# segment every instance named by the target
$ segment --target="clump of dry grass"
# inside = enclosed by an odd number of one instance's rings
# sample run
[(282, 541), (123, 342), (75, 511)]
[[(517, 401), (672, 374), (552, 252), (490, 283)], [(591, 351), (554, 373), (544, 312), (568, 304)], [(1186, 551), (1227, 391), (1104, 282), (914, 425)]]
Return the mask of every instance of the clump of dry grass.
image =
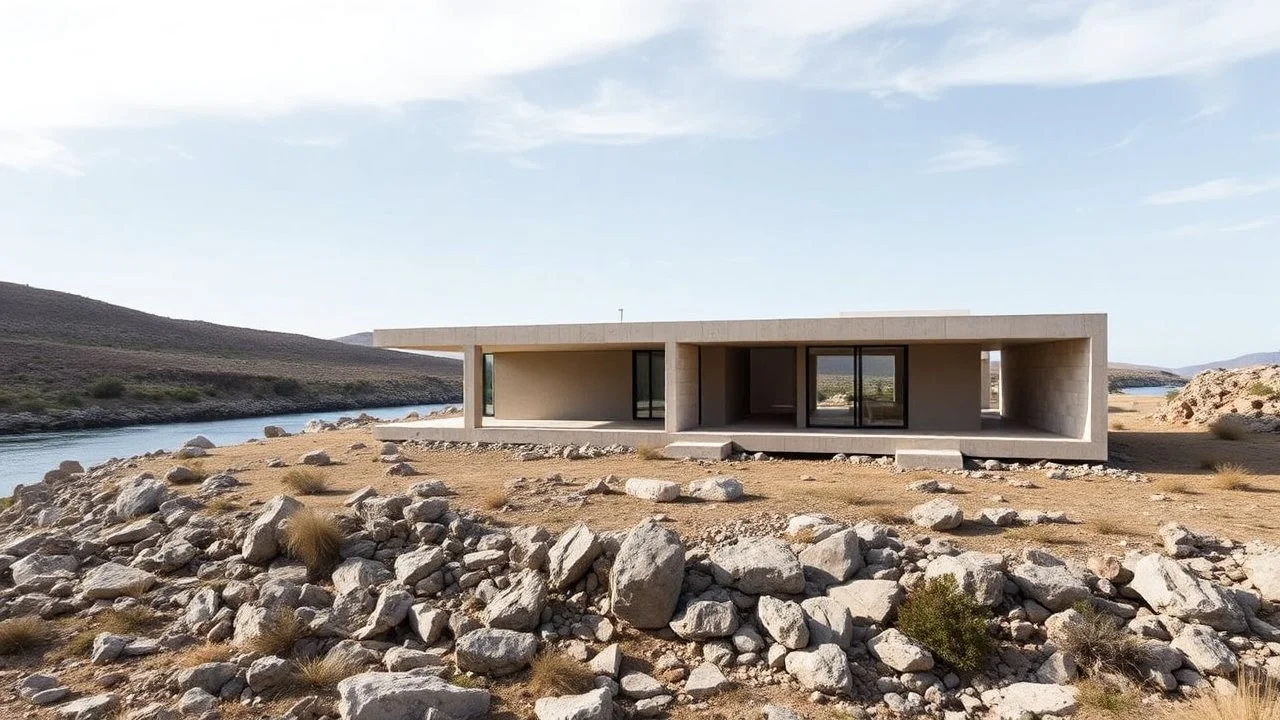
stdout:
[(313, 495), (320, 494), (328, 490), (328, 482), (326, 476), (321, 471), (299, 468), (288, 470), (282, 477), (281, 483), (298, 495)]
[(486, 509), (492, 511), (497, 511), (507, 506), (510, 502), (510, 498), (507, 492), (502, 490), (493, 490), (485, 494), (481, 499), (481, 505)]
[(1219, 418), (1210, 423), (1208, 426), (1209, 431), (1218, 439), (1229, 441), (1238, 441), (1244, 439), (1247, 434), (1248, 430), (1239, 420), (1235, 419), (1228, 415)]
[(1238, 491), (1252, 489), (1248, 479), (1251, 473), (1247, 468), (1237, 463), (1226, 462), (1217, 464), (1214, 469), (1214, 474), (1211, 481), (1214, 488), (1222, 490)]
[(911, 522), (909, 518), (889, 508), (882, 508), (870, 511), (867, 515), (868, 518), (878, 523), (885, 525), (905, 525)]
[(115, 634), (135, 636), (143, 634), (145, 630), (155, 626), (160, 619), (153, 609), (140, 605), (124, 608), (112, 608), (101, 613), (95, 618), (97, 626), (100, 630)]
[(1110, 429), (1114, 431), (1123, 431), (1127, 429), (1125, 424), (1119, 421), (1110, 423)]
[(816, 532), (812, 526), (800, 527), (797, 531), (785, 535), (785, 539), (792, 544), (810, 544), (816, 541)]
[(1169, 493), (1187, 494), (1191, 491), (1188, 482), (1180, 478), (1164, 477), (1156, 480), (1154, 486), (1162, 492)]
[(856, 489), (843, 485), (830, 485), (814, 488), (810, 493), (815, 497), (856, 507), (875, 507), (883, 504), (882, 502), (866, 495)]
[(226, 497), (215, 497), (205, 503), (205, 509), (209, 512), (216, 515), (221, 515), (241, 509), (242, 505)]
[(1135, 689), (1117, 683), (1090, 679), (1079, 682), (1077, 686), (1077, 700), (1081, 707), (1089, 711), (1089, 715), (1123, 719), (1131, 717), (1140, 704), (1141, 699)]
[(340, 550), (344, 537), (342, 530), (332, 515), (319, 513), (307, 507), (290, 516), (284, 524), (283, 533), (284, 546), (289, 555), (302, 562), (313, 573), (318, 574), (327, 571), (337, 563), (340, 557)]
[(295, 644), (305, 636), (306, 629), (289, 609), (275, 608), (269, 612), (259, 634), (246, 641), (244, 649), (261, 654), (285, 656), (291, 654)]
[(1276, 393), (1275, 389), (1271, 386), (1260, 381), (1256, 381), (1248, 388), (1248, 392), (1253, 395), (1268, 397)]
[(0, 621), (0, 656), (14, 655), (35, 649), (45, 644), (51, 638), (46, 624), (37, 618), (28, 616)]
[(528, 686), (537, 697), (579, 694), (589, 691), (593, 687), (594, 675), (588, 668), (576, 661), (563, 655), (552, 653), (543, 653), (534, 658), (531, 664)]
[(295, 665), (292, 678), (295, 684), (309, 692), (323, 692), (333, 690), (338, 683), (347, 678), (360, 672), (360, 666), (347, 658), (339, 656), (331, 657), (326, 656), (298, 661)]
[(1231, 695), (1220, 695), (1213, 691), (1199, 695), (1188, 702), (1175, 704), (1170, 712), (1165, 714), (1166, 720), (1280, 720), (1280, 690), (1275, 682), (1265, 679), (1257, 679), (1247, 674), (1238, 678), (1236, 692)]
[(1094, 532), (1101, 535), (1126, 535), (1131, 533), (1124, 522), (1111, 518), (1096, 518), (1089, 521), (1088, 526)]
[(57, 662), (63, 660), (82, 658), (89, 654), (95, 639), (99, 632), (95, 627), (78, 632), (65, 641), (59, 643), (56, 649), (45, 659), (49, 662)]
[(648, 445), (640, 445), (635, 448), (636, 455), (642, 459), (648, 461), (665, 459), (665, 455), (660, 447)]
[(231, 657), (231, 647), (225, 643), (215, 643), (207, 642), (195, 646), (177, 655), (172, 662), (178, 667), (187, 668), (213, 662), (225, 662)]
[(1074, 658), (1081, 669), (1091, 675), (1103, 676), (1114, 673), (1133, 678), (1142, 677), (1144, 667), (1149, 659), (1149, 652), (1141, 639), (1128, 631), (1112, 616), (1097, 611), (1084, 602), (1076, 604), (1074, 609), (1083, 616), (1083, 623), (1066, 625), (1058, 643), (1061, 650)]

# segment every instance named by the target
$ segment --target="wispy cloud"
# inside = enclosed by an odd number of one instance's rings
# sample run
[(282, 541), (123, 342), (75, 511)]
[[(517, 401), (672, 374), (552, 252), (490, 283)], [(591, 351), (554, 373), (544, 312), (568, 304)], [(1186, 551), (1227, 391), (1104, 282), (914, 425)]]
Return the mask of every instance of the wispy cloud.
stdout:
[(1148, 122), (1144, 120), (1133, 127), (1121, 137), (1118, 141), (1094, 151), (1093, 154), (1098, 154), (1117, 151), (1130, 147), (1142, 135)]
[(521, 170), (539, 170), (542, 166), (538, 163), (524, 156), (518, 155), (509, 158), (509, 162), (512, 167)]
[(1248, 180), (1237, 178), (1219, 178), (1184, 188), (1154, 193), (1143, 199), (1144, 204), (1153, 205), (1167, 205), (1225, 200), (1230, 198), (1250, 196), (1273, 191), (1280, 190), (1280, 177), (1258, 180)]
[(346, 144), (346, 138), (341, 136), (333, 135), (306, 136), (305, 137), (289, 138), (284, 141), (288, 144), (298, 146), (322, 148), (331, 149), (341, 147)]
[(0, 166), (23, 172), (48, 172), (65, 175), (78, 176), (83, 175), (83, 163), (70, 149), (46, 136), (33, 133), (0, 133)]
[(1016, 158), (1012, 149), (1000, 146), (981, 137), (970, 135), (954, 137), (949, 144), (949, 149), (932, 157), (926, 171), (930, 173), (944, 173), (1008, 165), (1015, 162)]
[(748, 137), (768, 132), (767, 124), (741, 113), (728, 113), (704, 105), (697, 100), (660, 98), (616, 82), (608, 82), (600, 85), (593, 99), (581, 105), (558, 108), (545, 107), (519, 97), (496, 99), (479, 108), (471, 131), (474, 148), (505, 152), (522, 152), (543, 146), (566, 143), (625, 145), (672, 138), (706, 136)]
[(1249, 232), (1264, 229), (1280, 223), (1280, 215), (1271, 215), (1226, 226), (1221, 228), (1221, 232)]

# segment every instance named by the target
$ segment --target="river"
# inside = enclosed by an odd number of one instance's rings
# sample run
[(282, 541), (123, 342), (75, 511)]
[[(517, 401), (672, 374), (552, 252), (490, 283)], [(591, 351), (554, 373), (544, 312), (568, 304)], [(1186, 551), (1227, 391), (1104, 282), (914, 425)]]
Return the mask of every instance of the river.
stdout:
[(1180, 390), (1182, 386), (1157, 386), (1155, 387), (1143, 387), (1123, 388), (1121, 391), (1122, 394), (1138, 396), (1151, 396), (1164, 397), (1172, 390)]
[(114, 457), (127, 457), (159, 449), (175, 449), (194, 436), (203, 435), (217, 445), (238, 444), (255, 437), (262, 437), (263, 426), (277, 425), (292, 433), (300, 431), (309, 420), (318, 419), (332, 421), (342, 417), (354, 417), (363, 412), (384, 419), (399, 418), (414, 410), (423, 415), (446, 407), (450, 404), (426, 404), (409, 406), (369, 408), (328, 412), (310, 412), (223, 420), (161, 424), (4, 436), (0, 436), (0, 497), (6, 497), (16, 484), (30, 484), (38, 481), (62, 460), (79, 460), (86, 468)]

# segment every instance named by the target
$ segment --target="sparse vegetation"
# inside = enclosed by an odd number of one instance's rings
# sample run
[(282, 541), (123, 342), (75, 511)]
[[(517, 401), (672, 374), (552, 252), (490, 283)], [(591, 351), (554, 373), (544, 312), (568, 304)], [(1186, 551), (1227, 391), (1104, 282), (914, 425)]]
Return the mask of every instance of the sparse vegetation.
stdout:
[(99, 630), (122, 635), (138, 636), (144, 634), (144, 631), (156, 625), (160, 619), (154, 611), (147, 607), (139, 605), (131, 607), (117, 609), (113, 608), (105, 611), (95, 617), (96, 624)]
[(790, 533), (786, 536), (787, 541), (794, 544), (810, 544), (816, 541), (816, 534), (812, 526), (806, 526), (800, 528), (794, 532)]
[(118, 378), (110, 377), (101, 377), (91, 383), (88, 388), (88, 392), (91, 397), (98, 399), (116, 399), (120, 398), (124, 395), (126, 388), (125, 383)]
[(188, 668), (211, 662), (226, 662), (231, 656), (231, 647), (226, 643), (215, 643), (207, 642), (184, 651), (174, 658), (174, 664), (178, 667)]
[(481, 499), (481, 503), (484, 508), (491, 511), (496, 511), (500, 510), (508, 505), (510, 501), (509, 494), (503, 490), (493, 490), (485, 494)]
[(1124, 629), (1114, 617), (1097, 611), (1087, 603), (1076, 603), (1075, 609), (1083, 618), (1083, 622), (1066, 626), (1058, 647), (1065, 653), (1074, 657), (1082, 671), (1090, 675), (1114, 673), (1133, 678), (1141, 678), (1143, 665), (1147, 662), (1149, 654), (1140, 638)]
[(332, 691), (340, 681), (361, 671), (359, 665), (342, 656), (324, 656), (298, 661), (295, 665), (293, 676), (295, 684), (309, 692), (319, 692)]
[(53, 651), (45, 658), (50, 662), (58, 662), (64, 660), (80, 659), (86, 657), (90, 653), (94, 640), (100, 631), (94, 626), (76, 633), (66, 640), (59, 643)]
[(476, 688), (482, 686), (475, 677), (461, 673), (456, 673), (449, 678), (449, 682), (455, 686), (465, 688)]
[(1199, 695), (1188, 702), (1175, 705), (1165, 716), (1166, 720), (1280, 720), (1280, 689), (1275, 682), (1265, 678), (1258, 678), (1245, 674), (1237, 679), (1236, 693), (1229, 695), (1222, 695), (1212, 691)]
[(295, 468), (286, 472), (280, 482), (295, 493), (301, 495), (314, 495), (323, 493), (329, 488), (326, 476), (318, 470)]
[(1080, 682), (1077, 686), (1077, 696), (1079, 704), (1093, 714), (1105, 717), (1121, 719), (1128, 718), (1142, 701), (1135, 688), (1119, 682), (1111, 682), (1094, 678)]
[(1252, 487), (1248, 479), (1251, 474), (1249, 469), (1237, 463), (1225, 462), (1215, 466), (1212, 481), (1213, 488), (1234, 491), (1248, 490)]
[(1097, 518), (1090, 521), (1088, 524), (1091, 530), (1096, 533), (1102, 535), (1125, 535), (1130, 533), (1125, 522), (1111, 518)]
[(305, 629), (290, 609), (277, 607), (271, 609), (264, 622), (260, 633), (245, 643), (246, 650), (266, 655), (291, 656), (295, 644), (305, 636)]
[(1248, 431), (1238, 419), (1234, 419), (1229, 415), (1218, 418), (1208, 425), (1208, 429), (1213, 436), (1219, 439), (1227, 441), (1238, 441), (1245, 438)]
[(337, 522), (332, 515), (319, 513), (307, 507), (290, 516), (284, 524), (283, 535), (285, 550), (294, 558), (304, 563), (312, 574), (320, 574), (332, 568), (340, 558), (339, 553), (344, 536)]
[(1189, 484), (1184, 480), (1180, 478), (1170, 477), (1163, 477), (1157, 479), (1154, 484), (1157, 489), (1165, 493), (1172, 493), (1185, 494), (1190, 492)]
[(205, 509), (209, 512), (216, 515), (221, 515), (241, 509), (242, 505), (226, 497), (214, 497), (205, 503)]
[(931, 580), (910, 595), (899, 610), (898, 627), (904, 633), (922, 643), (941, 659), (960, 671), (972, 671), (981, 667), (994, 649), (994, 643), (986, 628), (986, 610), (970, 595), (960, 591), (953, 577), (943, 576)]
[(1248, 393), (1253, 395), (1267, 397), (1268, 397), (1276, 393), (1275, 389), (1271, 386), (1260, 381), (1256, 381), (1248, 387)]
[(1180, 394), (1181, 390), (1177, 389), (1171, 389), (1166, 392), (1165, 397), (1166, 401), (1171, 401), (1175, 399)]
[(51, 638), (44, 622), (37, 618), (28, 616), (0, 621), (0, 656), (14, 655), (30, 651), (42, 646)]
[(593, 688), (594, 675), (586, 666), (564, 655), (548, 652), (544, 652), (535, 657), (530, 667), (528, 686), (539, 697), (550, 695), (558, 696), (585, 693)]
[(636, 455), (644, 460), (652, 461), (665, 459), (665, 455), (661, 449), (655, 446), (647, 445), (640, 445), (635, 448)]
[(284, 397), (293, 397), (301, 393), (303, 389), (302, 383), (295, 379), (291, 378), (281, 378), (276, 380), (272, 384), (272, 391), (277, 395)]
[(1123, 423), (1118, 421), (1110, 423), (1110, 429), (1114, 431), (1123, 431), (1127, 429), (1127, 426)]

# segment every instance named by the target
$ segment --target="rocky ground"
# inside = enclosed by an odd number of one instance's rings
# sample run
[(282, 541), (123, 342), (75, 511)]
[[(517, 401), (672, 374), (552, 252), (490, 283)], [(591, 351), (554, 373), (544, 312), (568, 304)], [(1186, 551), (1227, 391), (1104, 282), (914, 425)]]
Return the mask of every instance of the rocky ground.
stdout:
[(1154, 416), (1158, 421), (1184, 425), (1207, 425), (1226, 418), (1253, 432), (1280, 432), (1280, 365), (1262, 365), (1228, 370), (1206, 370), (1199, 373)]
[[(1011, 718), (1175, 711), (1187, 695), (1231, 693), (1242, 674), (1280, 675), (1280, 637), (1273, 602), (1280, 602), (1280, 570), (1271, 475), (1255, 474), (1251, 493), (1171, 486), (1192, 476), (1168, 450), (1209, 442), (1194, 432), (1174, 432), (1166, 447), (1144, 426), (1116, 433), (1129, 459), (1117, 466), (1012, 465), (991, 460), (955, 474), (898, 473), (884, 459), (838, 457), (815, 461), (740, 458), (724, 463), (649, 462), (622, 448), (489, 448), (375, 444), (366, 430), (312, 426), (312, 433), (220, 449), (196, 439), (185, 448), (83, 469), (72, 461), (18, 493), (0, 519), (0, 716), (151, 720), (186, 717), (396, 720), (400, 718), (847, 717)], [(957, 627), (970, 611), (988, 646), (972, 665), (917, 622), (942, 577), (959, 589), (939, 626)], [(291, 497), (282, 491), (283, 473), (301, 468), (329, 474), (329, 494)], [(1230, 446), (1259, 466), (1276, 448), (1257, 438)], [(1250, 505), (1248, 543), (1227, 539), (1241, 505)], [(1129, 517), (1138, 530), (1089, 521)], [(1071, 502), (1092, 495), (1095, 512)]]

